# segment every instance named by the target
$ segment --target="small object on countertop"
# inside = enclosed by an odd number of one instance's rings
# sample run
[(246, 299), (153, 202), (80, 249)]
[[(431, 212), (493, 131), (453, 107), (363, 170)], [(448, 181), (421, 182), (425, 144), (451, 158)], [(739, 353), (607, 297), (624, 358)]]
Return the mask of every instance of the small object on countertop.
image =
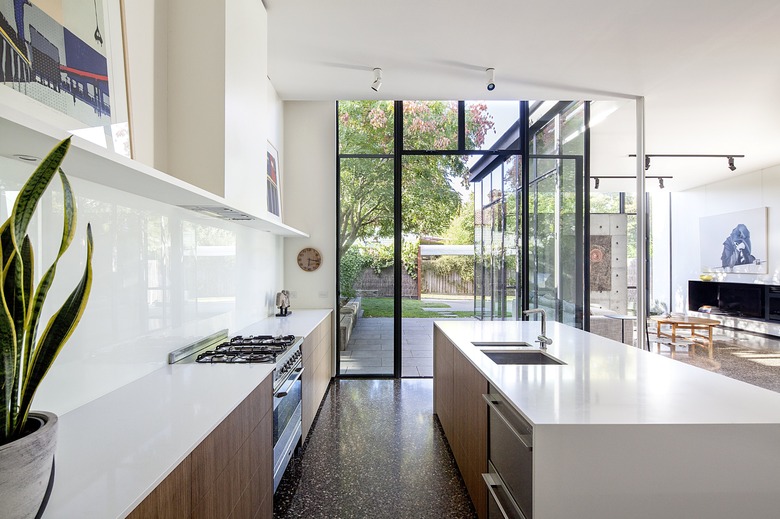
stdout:
[(276, 294), (276, 306), (279, 307), (279, 313), (276, 314), (276, 316), (282, 317), (290, 315), (292, 313), (289, 309), (290, 305), (289, 294), (289, 290), (282, 290)]
[(708, 282), (713, 280), (713, 276), (709, 274), (701, 274), (699, 277), (701, 281), (703, 281)]

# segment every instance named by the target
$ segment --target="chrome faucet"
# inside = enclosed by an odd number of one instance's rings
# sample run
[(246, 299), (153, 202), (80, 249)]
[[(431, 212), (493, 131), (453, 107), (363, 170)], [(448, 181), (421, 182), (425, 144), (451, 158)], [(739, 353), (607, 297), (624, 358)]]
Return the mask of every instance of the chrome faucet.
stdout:
[(546, 313), (544, 309), (532, 309), (530, 310), (523, 311), (523, 315), (537, 314), (541, 314), (541, 334), (538, 336), (537, 341), (540, 345), (540, 349), (547, 349), (547, 346), (552, 343), (552, 339), (546, 336)]

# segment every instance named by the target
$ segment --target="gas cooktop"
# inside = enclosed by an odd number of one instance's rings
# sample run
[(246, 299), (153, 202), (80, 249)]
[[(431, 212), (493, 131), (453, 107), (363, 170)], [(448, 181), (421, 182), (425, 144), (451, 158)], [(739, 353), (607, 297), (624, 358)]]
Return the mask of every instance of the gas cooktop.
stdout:
[(213, 350), (208, 350), (198, 355), (195, 361), (199, 363), (265, 363), (276, 362), (278, 356), (287, 351), (296, 341), (296, 337), (292, 335), (276, 336), (266, 335), (246, 336), (248, 337), (238, 336), (234, 337), (228, 341), (217, 345)]

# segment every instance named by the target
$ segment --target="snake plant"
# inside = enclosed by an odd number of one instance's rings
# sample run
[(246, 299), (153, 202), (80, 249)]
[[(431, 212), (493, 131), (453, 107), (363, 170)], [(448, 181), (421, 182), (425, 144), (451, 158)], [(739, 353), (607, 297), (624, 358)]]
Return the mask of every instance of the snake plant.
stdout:
[[(18, 194), (11, 215), (0, 228), (0, 254), (2, 258), (2, 276), (0, 284), (0, 445), (10, 442), (26, 434), (25, 428), (34, 394), (62, 348), (75, 329), (83, 313), (91, 287), (92, 275), (91, 261), (93, 246), (91, 227), (87, 225), (86, 265), (80, 281), (61, 306), (52, 316), (42, 333), (37, 333), (44, 303), (55, 276), (57, 264), (73, 240), (75, 233), (76, 208), (71, 186), (60, 166), (70, 146), (70, 137), (58, 144), (39, 165)], [(63, 229), (59, 250), (52, 264), (43, 274), (36, 286), (34, 276), (34, 257), (32, 243), (26, 231), (42, 195), (57, 172), (63, 186)]]

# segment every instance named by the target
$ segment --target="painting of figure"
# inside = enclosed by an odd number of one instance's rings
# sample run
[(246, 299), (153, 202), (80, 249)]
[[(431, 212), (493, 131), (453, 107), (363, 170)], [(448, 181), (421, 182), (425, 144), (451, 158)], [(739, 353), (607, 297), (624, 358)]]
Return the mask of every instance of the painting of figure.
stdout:
[(707, 272), (744, 273), (763, 274), (767, 272), (767, 208), (759, 208), (750, 210), (704, 217), (700, 218), (700, 229), (702, 264), (702, 271)]

